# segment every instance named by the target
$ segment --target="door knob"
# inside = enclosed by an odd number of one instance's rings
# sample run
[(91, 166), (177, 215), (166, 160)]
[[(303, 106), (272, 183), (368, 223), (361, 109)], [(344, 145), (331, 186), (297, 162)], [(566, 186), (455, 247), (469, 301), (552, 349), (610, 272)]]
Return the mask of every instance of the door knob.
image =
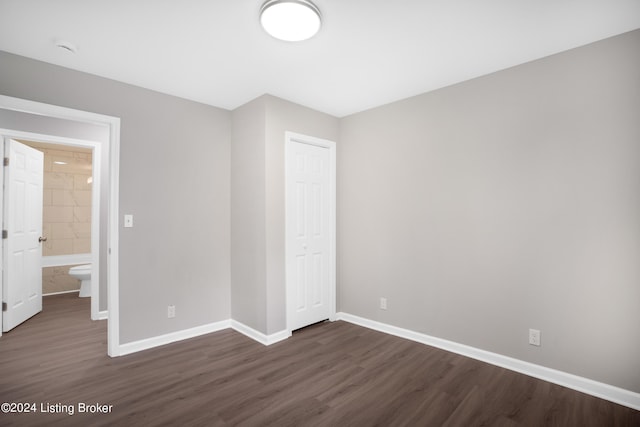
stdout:
[(46, 242), (47, 240), (47, 238), (45, 237), (41, 237), (43, 236), (39, 237), (39, 242)]

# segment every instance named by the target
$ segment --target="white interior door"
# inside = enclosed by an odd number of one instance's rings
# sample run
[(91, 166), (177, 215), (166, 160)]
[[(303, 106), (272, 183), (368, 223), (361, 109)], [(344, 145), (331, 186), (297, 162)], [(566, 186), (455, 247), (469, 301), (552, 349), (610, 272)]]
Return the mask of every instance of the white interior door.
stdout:
[(4, 169), (4, 205), (3, 228), (7, 232), (3, 239), (3, 316), (2, 329), (5, 333), (42, 310), (42, 248), (40, 240), (42, 236), (43, 186), (43, 153), (11, 139), (5, 139), (5, 157), (9, 159)]
[(332, 201), (331, 153), (330, 148), (293, 140), (288, 140), (287, 167), (287, 252), (287, 285), (288, 329), (294, 330), (324, 320), (332, 318), (335, 314), (335, 258), (333, 220), (336, 211)]

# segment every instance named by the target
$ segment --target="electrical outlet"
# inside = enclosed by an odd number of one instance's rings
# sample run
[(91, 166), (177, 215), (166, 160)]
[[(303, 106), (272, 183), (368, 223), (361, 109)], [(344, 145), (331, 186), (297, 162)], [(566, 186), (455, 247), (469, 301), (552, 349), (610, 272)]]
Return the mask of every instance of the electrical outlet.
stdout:
[(380, 300), (380, 309), (385, 310), (387, 309), (387, 299), (383, 297), (381, 297)]
[(540, 330), (533, 329), (529, 329), (529, 343), (530, 345), (539, 346), (541, 345), (541, 334)]
[(169, 305), (168, 307), (167, 314), (168, 318), (173, 318), (176, 316), (176, 312), (175, 305)]

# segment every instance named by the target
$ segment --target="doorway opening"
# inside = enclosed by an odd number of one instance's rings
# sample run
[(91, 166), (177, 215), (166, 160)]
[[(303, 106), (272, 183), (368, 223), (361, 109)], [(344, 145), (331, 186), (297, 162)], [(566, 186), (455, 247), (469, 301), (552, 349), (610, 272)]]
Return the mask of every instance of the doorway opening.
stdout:
[[(42, 197), (41, 268), (42, 285), (39, 293), (44, 297), (48, 295), (79, 291), (80, 296), (90, 296), (91, 320), (107, 319), (108, 313), (105, 303), (100, 303), (100, 291), (102, 259), (100, 252), (103, 246), (101, 242), (102, 204), (102, 185), (103, 180), (101, 164), (102, 150), (99, 142), (20, 132), (24, 137), (17, 139), (15, 131), (4, 131), (3, 136), (43, 153)], [(85, 287), (81, 292), (80, 281), (69, 274), (69, 268), (79, 265), (90, 265), (90, 281), (84, 283)], [(5, 191), (5, 211), (12, 208), (8, 204)]]
[[(100, 176), (96, 177), (96, 184), (94, 189), (93, 149), (89, 147), (54, 144), (23, 140), (19, 140), (24, 144), (44, 153), (43, 184), (43, 198), (42, 293), (43, 297), (65, 293), (73, 293), (81, 297), (100, 298), (99, 294), (95, 294), (89, 285), (99, 280), (99, 274), (92, 274), (93, 261), (91, 244), (94, 239), (99, 238), (92, 230), (99, 221), (100, 209), (92, 206), (94, 201), (93, 196), (95, 192), (100, 192)], [(89, 280), (82, 281), (69, 273), (70, 268), (85, 266)], [(99, 318), (106, 318), (107, 310), (101, 310)], [(98, 194), (97, 202), (102, 198)], [(100, 272), (99, 261), (97, 267)]]
[[(0, 95), (0, 109), (13, 113), (24, 113), (36, 117), (41, 117), (46, 126), (46, 120), (57, 119), (68, 120), (89, 125), (96, 125), (106, 128), (107, 134), (105, 141), (94, 142), (33, 132), (17, 125), (0, 129), (0, 133), (15, 139), (23, 139), (41, 142), (89, 147), (93, 153), (93, 167), (93, 183), (94, 187), (102, 163), (108, 171), (108, 180), (100, 184), (104, 197), (103, 206), (107, 207), (101, 221), (97, 221), (95, 230), (92, 222), (92, 235), (99, 236), (101, 222), (106, 238), (98, 244), (98, 239), (92, 239), (91, 246), (92, 259), (102, 253), (102, 261), (96, 258), (95, 265), (103, 270), (106, 286), (106, 304), (101, 304), (107, 314), (98, 309), (99, 298), (92, 299), (92, 319), (96, 320), (105, 315), (108, 319), (108, 355), (113, 356), (119, 355), (119, 315), (118, 292), (118, 261), (119, 157), (120, 122), (119, 118), (11, 97)], [(96, 288), (100, 281), (96, 280)], [(95, 294), (100, 295), (97, 288)], [(0, 287), (0, 298), (2, 292)]]

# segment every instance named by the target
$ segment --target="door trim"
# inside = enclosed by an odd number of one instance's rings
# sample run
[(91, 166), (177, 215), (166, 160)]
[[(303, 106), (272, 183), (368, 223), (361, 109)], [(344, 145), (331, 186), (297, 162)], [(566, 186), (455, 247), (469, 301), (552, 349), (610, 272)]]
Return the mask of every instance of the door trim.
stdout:
[(329, 149), (329, 193), (328, 197), (330, 214), (329, 223), (329, 321), (336, 321), (336, 191), (336, 144), (332, 141), (292, 132), (286, 130), (285, 135), (285, 177), (284, 181), (285, 189), (285, 278), (286, 300), (286, 316), (287, 332), (291, 335), (294, 305), (292, 284), (294, 280), (294, 274), (293, 269), (288, 262), (292, 249), (288, 243), (290, 237), (294, 232), (294, 225), (290, 218), (293, 211), (293, 198), (289, 193), (289, 172), (291, 164), (294, 160), (293, 151), (293, 143), (301, 143)]
[[(119, 285), (118, 281), (119, 273), (118, 261), (119, 249), (119, 157), (120, 139), (120, 118), (79, 110), (17, 98), (0, 95), (0, 108), (50, 117), (106, 126), (109, 130), (109, 152), (103, 154), (108, 155), (109, 172), (110, 172), (108, 189), (109, 197), (107, 235), (108, 242), (107, 259), (107, 304), (109, 313), (108, 318), (108, 355), (113, 357), (119, 355), (120, 348), (119, 335)], [(101, 143), (97, 151), (103, 147)]]

